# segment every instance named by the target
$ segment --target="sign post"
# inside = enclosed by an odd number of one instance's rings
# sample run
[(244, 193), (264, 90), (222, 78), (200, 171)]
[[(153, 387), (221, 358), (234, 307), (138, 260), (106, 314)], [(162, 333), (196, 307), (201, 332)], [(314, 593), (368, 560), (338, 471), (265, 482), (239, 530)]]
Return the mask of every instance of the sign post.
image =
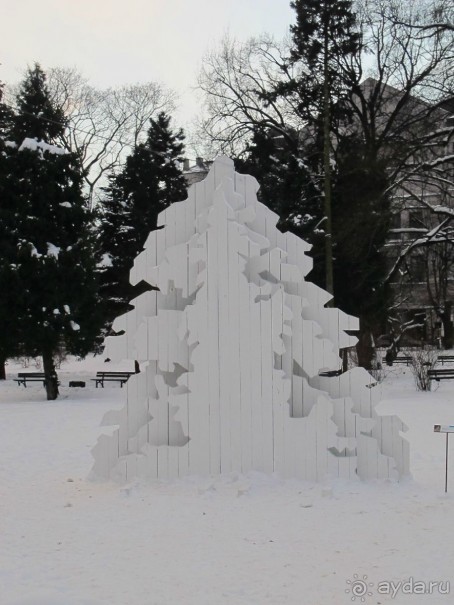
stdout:
[(449, 445), (448, 442), (448, 438), (450, 433), (454, 433), (454, 425), (434, 425), (434, 432), (441, 433), (446, 433), (446, 437), (445, 470), (445, 493), (447, 493), (448, 475), (448, 449)]

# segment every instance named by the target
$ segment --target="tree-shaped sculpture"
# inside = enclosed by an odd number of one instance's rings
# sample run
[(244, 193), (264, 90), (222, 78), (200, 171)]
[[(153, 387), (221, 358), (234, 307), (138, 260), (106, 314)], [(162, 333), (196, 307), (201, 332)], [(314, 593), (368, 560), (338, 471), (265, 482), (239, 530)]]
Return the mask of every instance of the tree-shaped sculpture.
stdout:
[(356, 343), (345, 331), (359, 328), (357, 320), (325, 305), (331, 296), (303, 278), (311, 270), (311, 259), (305, 254), (309, 247), (303, 240), (275, 228), (279, 217), (256, 200), (257, 182), (252, 177), (235, 173), (232, 161), (222, 156), (215, 161), (207, 178), (189, 188), (188, 200), (170, 205), (158, 218), (162, 228), (151, 233), (131, 272), (132, 284), (143, 280), (160, 289), (146, 292), (133, 301), (134, 309), (115, 320), (114, 329), (124, 334), (107, 338), (107, 355), (112, 359), (140, 359), (142, 371), (128, 380), (126, 406), (105, 416), (103, 425), (119, 425), (112, 435), (102, 435), (93, 451), (95, 459), (94, 475), (126, 481), (134, 476), (168, 478), (193, 474), (204, 475), (255, 470), (316, 481), (328, 476), (372, 478), (396, 478), (408, 472), (408, 445), (399, 432), (406, 429), (396, 416), (378, 416), (373, 409), (380, 396), (371, 376), (359, 367), (337, 376), (320, 376), (319, 372), (337, 370), (340, 366), (339, 349)]

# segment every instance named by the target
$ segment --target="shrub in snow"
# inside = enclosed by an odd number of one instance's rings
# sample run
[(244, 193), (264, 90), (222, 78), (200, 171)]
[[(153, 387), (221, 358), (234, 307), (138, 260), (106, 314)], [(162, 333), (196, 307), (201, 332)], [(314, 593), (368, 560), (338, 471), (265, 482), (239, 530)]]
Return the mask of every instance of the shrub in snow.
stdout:
[(411, 368), (417, 389), (423, 391), (431, 391), (431, 379), (429, 378), (428, 371), (434, 368), (438, 357), (438, 353), (436, 349), (427, 345), (418, 349), (406, 352), (405, 355), (411, 356)]

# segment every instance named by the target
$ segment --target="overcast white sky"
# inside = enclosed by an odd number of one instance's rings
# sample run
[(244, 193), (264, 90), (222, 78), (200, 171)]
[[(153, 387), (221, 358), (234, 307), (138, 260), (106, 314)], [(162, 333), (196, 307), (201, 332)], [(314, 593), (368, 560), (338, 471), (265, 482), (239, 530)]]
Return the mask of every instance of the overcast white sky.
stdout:
[(287, 0), (0, 0), (1, 29), (0, 42), (0, 80), (10, 84), (20, 80), (26, 66), (38, 61), (44, 69), (57, 66), (77, 67), (94, 85), (105, 87), (153, 80), (162, 82), (180, 94), (181, 112), (178, 120), (182, 125), (197, 109), (196, 95), (189, 89), (194, 85), (203, 54), (219, 40), (227, 30), (232, 36), (242, 40), (265, 31), (281, 38), (286, 34), (294, 16)]

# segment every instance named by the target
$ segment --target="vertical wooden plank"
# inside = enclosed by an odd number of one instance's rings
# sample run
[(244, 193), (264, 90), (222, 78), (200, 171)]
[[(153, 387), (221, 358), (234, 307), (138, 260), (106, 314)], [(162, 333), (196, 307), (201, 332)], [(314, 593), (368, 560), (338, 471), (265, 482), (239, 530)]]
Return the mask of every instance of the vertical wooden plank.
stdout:
[(209, 461), (209, 473), (220, 474), (220, 427), (219, 404), (219, 328), (217, 275), (213, 272), (212, 267), (217, 267), (217, 248), (211, 235), (208, 240), (208, 234), (205, 234), (204, 241), (207, 258), (206, 279), (202, 289), (198, 291), (197, 299), (204, 328), (205, 352), (203, 363), (206, 374), (206, 385), (201, 385), (205, 392), (205, 409), (208, 416), (208, 435), (204, 438), (208, 441)]
[(111, 476), (110, 478), (117, 482), (124, 483), (127, 481), (127, 474), (126, 461), (123, 457), (123, 459), (117, 461), (117, 464), (111, 468)]
[(165, 235), (166, 229), (164, 228), (153, 232), (156, 233), (156, 266), (158, 266), (163, 262), (165, 255)]
[(241, 407), (240, 377), (242, 370), (240, 363), (240, 351), (239, 282), (239, 268), (238, 261), (239, 239), (238, 228), (235, 222), (229, 222), (228, 227), (228, 289), (229, 311), (228, 340), (226, 344), (229, 350), (229, 370), (230, 380), (229, 384), (230, 412), (230, 433), (232, 470), (241, 471), (242, 450)]
[[(245, 182), (245, 197), (247, 206), (252, 206), (256, 212), (257, 210), (257, 206), (259, 203), (257, 200), (257, 191), (259, 186), (255, 178), (248, 175), (247, 174)], [(261, 230), (258, 232), (262, 234)], [(250, 223), (247, 224), (250, 225)]]
[[(253, 284), (249, 284), (249, 323), (250, 345), (252, 353), (250, 358), (251, 378), (250, 382), (251, 390), (251, 448), (253, 468), (260, 471), (265, 471), (264, 454), (264, 440), (262, 408), (263, 404), (262, 363), (260, 352), (263, 346), (262, 340), (261, 323), (261, 303), (254, 300), (259, 293), (259, 288)], [(251, 244), (249, 241), (249, 247), (251, 250)]]
[(170, 445), (168, 448), (168, 475), (167, 475), (169, 479), (176, 479), (179, 475), (179, 447)]
[(245, 208), (248, 202), (246, 195), (247, 195), (246, 188), (246, 181), (248, 177), (245, 175), (234, 172), (234, 188), (235, 192), (241, 196), (241, 208)]
[(130, 271), (130, 283), (134, 285), (146, 277), (146, 266), (147, 262), (146, 253), (142, 251), (134, 260), (133, 266)]
[(168, 444), (168, 430), (169, 422), (168, 399), (168, 387), (164, 382), (163, 375), (158, 374), (155, 379), (159, 395), (159, 397), (154, 408), (153, 415), (155, 418), (155, 426), (157, 430), (156, 440), (155, 444), (159, 446), (166, 444)]
[(153, 466), (150, 457), (144, 454), (138, 456), (137, 463), (137, 472), (139, 477), (146, 479), (156, 478), (156, 469), (153, 469)]
[(209, 472), (210, 451), (209, 450), (209, 405), (206, 386), (207, 382), (207, 350), (205, 346), (198, 345), (194, 350), (192, 355), (195, 371), (188, 374), (188, 383), (191, 393), (189, 399), (189, 463), (191, 473), (206, 476)]
[(196, 233), (195, 224), (195, 188), (191, 186), (188, 191), (188, 197), (184, 204), (184, 214), (185, 236), (185, 241), (189, 242), (190, 238)]
[(159, 479), (168, 479), (169, 475), (169, 466), (168, 461), (169, 447), (166, 445), (159, 445), (157, 448), (157, 473)]
[[(128, 401), (127, 406), (127, 436), (128, 444), (131, 437), (135, 436), (139, 422), (138, 398), (137, 395), (137, 381), (131, 377), (126, 384), (127, 398)], [(132, 451), (129, 448), (128, 446), (128, 451)]]
[(152, 272), (153, 268), (158, 265), (158, 255), (157, 240), (159, 231), (154, 231), (149, 234), (146, 245), (146, 249), (145, 253), (147, 266), (145, 272), (145, 281), (151, 285), (157, 285), (153, 283)]
[(288, 422), (289, 432), (291, 435), (291, 440), (288, 441), (291, 442), (289, 454), (286, 453), (287, 467), (289, 470), (289, 477), (304, 480), (306, 479), (305, 459), (306, 441), (306, 419), (302, 418), (291, 418)]
[(189, 239), (186, 230), (186, 220), (185, 222), (186, 214), (185, 207), (187, 203), (187, 200), (180, 202), (175, 202), (173, 205), (175, 209), (174, 219), (175, 231), (175, 245), (181, 245), (186, 244)]
[[(197, 305), (187, 310), (191, 312), (190, 333), (190, 341), (199, 341), (192, 351), (190, 360), (191, 370), (187, 375), (187, 384), (190, 392), (188, 396), (188, 433), (190, 440), (188, 446), (188, 457), (189, 471), (192, 473), (205, 475), (210, 472), (210, 426), (208, 377), (209, 357), (208, 341), (206, 331), (206, 309), (207, 285), (209, 280), (202, 285), (198, 293)], [(197, 191), (197, 202), (203, 204), (203, 193), (204, 189), (199, 187)], [(195, 321), (197, 334), (191, 333)], [(208, 258), (206, 271), (210, 271)], [(199, 244), (203, 243), (202, 237)]]
[(271, 300), (260, 301), (261, 337), (261, 348), (260, 352), (261, 356), (262, 400), (263, 451), (264, 458), (263, 462), (264, 472), (273, 472), (274, 468), (274, 453), (275, 449), (274, 440), (275, 439), (273, 427), (273, 385), (274, 375), (273, 371), (274, 361), (274, 355), (272, 347), (272, 331), (271, 308)]
[[(210, 264), (210, 274), (207, 279), (213, 279), (216, 271), (218, 276), (219, 297), (218, 301), (219, 311), (219, 325), (220, 393), (219, 398), (220, 420), (221, 450), (221, 471), (224, 473), (232, 471), (231, 424), (230, 396), (229, 392), (230, 382), (231, 353), (228, 346), (229, 338), (230, 314), (228, 272), (228, 254), (227, 229), (223, 226), (218, 225), (218, 229), (213, 234), (217, 239), (218, 263), (217, 272), (215, 267)], [(222, 208), (222, 212), (226, 218), (226, 211)]]
[(158, 330), (158, 340), (157, 344), (158, 350), (158, 365), (161, 371), (169, 371), (168, 362), (169, 358), (168, 354), (169, 346), (169, 334), (170, 330), (168, 324), (169, 314), (167, 310), (161, 310), (158, 314), (157, 320)]
[(176, 244), (176, 204), (171, 204), (166, 210), (166, 219), (165, 228), (166, 250), (170, 249), (170, 248)]
[(239, 361), (241, 370), (240, 375), (241, 421), (241, 432), (242, 454), (241, 467), (243, 472), (247, 472), (253, 469), (252, 444), (252, 410), (253, 406), (252, 399), (251, 376), (251, 359), (255, 352), (251, 348), (251, 340), (252, 342), (250, 319), (251, 291), (246, 277), (243, 272), (243, 266), (245, 262), (242, 257), (250, 258), (250, 240), (246, 237), (239, 237), (239, 252), (242, 256), (239, 259), (238, 272), (239, 300), (238, 298), (239, 312), (239, 344), (240, 348)]

